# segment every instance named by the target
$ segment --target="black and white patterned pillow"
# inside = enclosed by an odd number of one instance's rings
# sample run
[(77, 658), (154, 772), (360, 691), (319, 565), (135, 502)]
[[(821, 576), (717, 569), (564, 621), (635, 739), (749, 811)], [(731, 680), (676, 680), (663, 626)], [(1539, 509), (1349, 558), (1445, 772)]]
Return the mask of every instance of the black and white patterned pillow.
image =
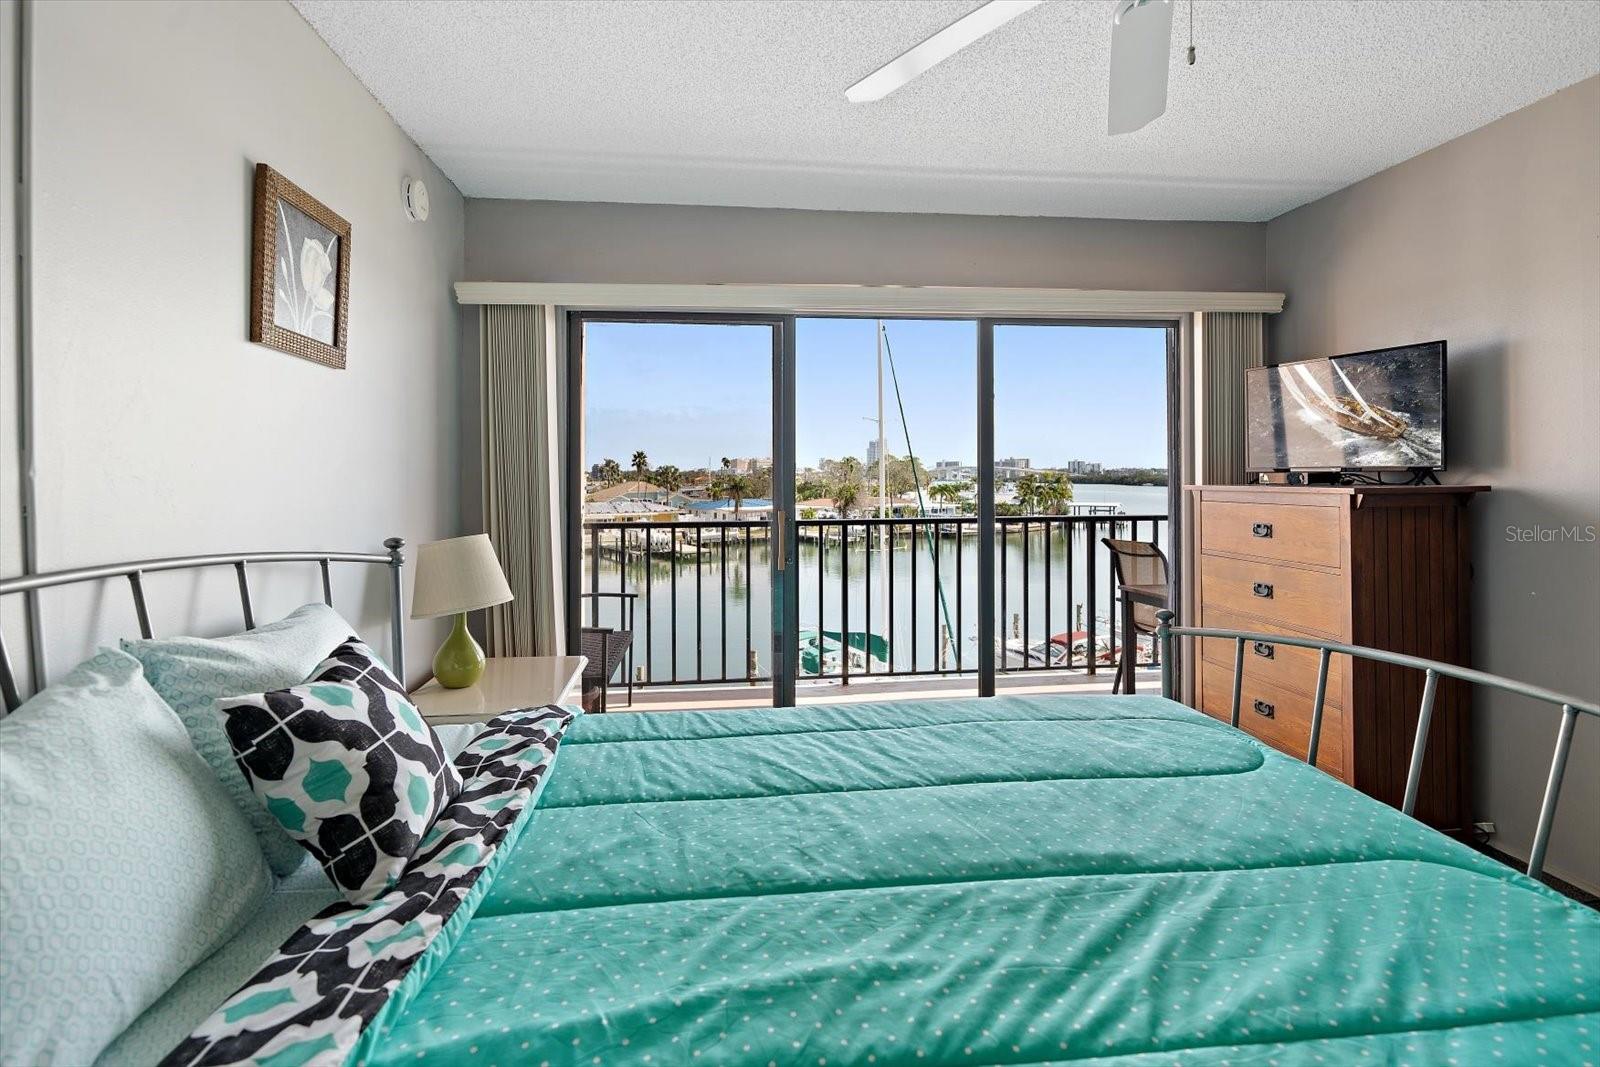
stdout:
[(250, 787), (286, 831), (312, 853), (347, 899), (358, 903), (375, 898), (397, 879), (438, 815), (461, 789), (461, 780), (435, 733), (408, 698), (402, 686), (366, 645), (352, 636), (315, 668), (306, 682), (288, 689), (220, 700), (218, 706), (233, 753)]

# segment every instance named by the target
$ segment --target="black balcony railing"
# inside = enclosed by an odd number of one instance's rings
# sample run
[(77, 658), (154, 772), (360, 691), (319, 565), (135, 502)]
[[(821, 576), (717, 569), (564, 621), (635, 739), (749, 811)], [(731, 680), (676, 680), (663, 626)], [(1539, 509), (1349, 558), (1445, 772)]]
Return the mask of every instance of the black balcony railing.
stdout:
[[(801, 680), (973, 674), (986, 654), (1003, 673), (1110, 671), (1119, 650), (1116, 578), (1101, 536), (1153, 540), (1167, 550), (1168, 517), (1160, 514), (999, 517), (996, 521), (996, 648), (977, 648), (977, 521), (974, 517), (803, 519), (796, 521)], [(649, 686), (769, 681), (771, 676), (770, 522), (764, 518), (737, 521), (585, 522), (584, 579), (587, 591), (635, 593), (634, 655), (637, 684)], [(615, 608), (592, 598), (583, 608), (585, 625), (616, 625)], [(1143, 643), (1140, 664), (1154, 655), (1152, 646)]]

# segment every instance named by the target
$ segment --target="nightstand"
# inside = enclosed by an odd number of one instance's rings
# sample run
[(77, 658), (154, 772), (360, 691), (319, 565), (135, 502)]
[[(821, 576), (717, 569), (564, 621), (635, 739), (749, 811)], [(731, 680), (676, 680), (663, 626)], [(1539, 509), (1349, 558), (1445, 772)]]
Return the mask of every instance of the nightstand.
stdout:
[(486, 721), (505, 711), (520, 708), (578, 704), (581, 674), (588, 661), (585, 656), (561, 656), (557, 657), (492, 657), (487, 660), (483, 676), (476, 685), (459, 689), (444, 688), (434, 678), (410, 693), (411, 700), (429, 723), (442, 724)]

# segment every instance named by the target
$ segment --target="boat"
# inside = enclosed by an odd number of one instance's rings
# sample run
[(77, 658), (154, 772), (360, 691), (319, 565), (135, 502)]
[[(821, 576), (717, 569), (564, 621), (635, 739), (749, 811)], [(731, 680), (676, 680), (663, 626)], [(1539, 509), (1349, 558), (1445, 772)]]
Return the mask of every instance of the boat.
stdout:
[[(1048, 640), (1026, 645), (1019, 637), (996, 642), (996, 652), (1005, 668), (1061, 668), (1084, 667), (1088, 662), (1089, 636), (1086, 630), (1053, 634)], [(1094, 640), (1096, 667), (1110, 667), (1116, 664), (1121, 654), (1121, 642), (1112, 645), (1106, 631), (1100, 631)], [(1155, 645), (1150, 635), (1137, 635), (1136, 663), (1144, 667), (1155, 663)]]
[(840, 631), (823, 630), (809, 628), (798, 631), (800, 674), (814, 676), (838, 675), (843, 673), (843, 666), (846, 662), (850, 673), (866, 673), (870, 668), (873, 672), (888, 671), (889, 644), (887, 640), (879, 634), (862, 631), (850, 631), (847, 641)]
[[(1049, 644), (1060, 653), (1059, 663), (1065, 665), (1086, 664), (1088, 660), (1089, 638), (1087, 631), (1079, 631), (1057, 633), (1049, 639)], [(1107, 636), (1103, 633), (1096, 636), (1095, 643), (1095, 659), (1097, 664), (1114, 664), (1117, 652), (1111, 648)]]
[(1402, 439), (1410, 429), (1410, 424), (1403, 416), (1389, 409), (1367, 402), (1338, 365), (1330, 363), (1349, 394), (1332, 395), (1314, 378), (1309, 367), (1298, 365), (1291, 367), (1308, 392), (1302, 392), (1295, 385), (1292, 378), (1284, 378), (1290, 391), (1305, 408), (1326, 418), (1341, 428), (1358, 435), (1392, 441)]

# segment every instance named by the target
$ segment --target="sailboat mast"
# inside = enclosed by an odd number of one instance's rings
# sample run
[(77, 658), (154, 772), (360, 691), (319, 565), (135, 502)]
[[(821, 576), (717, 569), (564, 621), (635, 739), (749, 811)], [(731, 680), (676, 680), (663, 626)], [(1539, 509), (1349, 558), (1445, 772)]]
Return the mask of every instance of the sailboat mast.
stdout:
[[(896, 369), (881, 319), (879, 325), (880, 340), (886, 352), (892, 387), (895, 391), (897, 408), (906, 442), (907, 460), (910, 467), (917, 500), (919, 518), (927, 518), (923, 489), (917, 469), (915, 451), (911, 441)], [(931, 529), (924, 529), (924, 535), (934, 575), (935, 591), (942, 614), (947, 642), (953, 642), (957, 636), (951, 624), (949, 608), (938, 571), (935, 535)]]
[[(879, 318), (876, 331), (877, 351), (877, 399), (878, 501), (877, 516), (880, 520), (887, 517), (886, 484), (886, 440), (884, 416), (884, 322)], [(893, 563), (889, 550), (887, 525), (880, 523), (877, 530), (880, 565), (880, 610), (883, 616), (882, 633), (889, 634), (888, 623), (891, 570)]]

